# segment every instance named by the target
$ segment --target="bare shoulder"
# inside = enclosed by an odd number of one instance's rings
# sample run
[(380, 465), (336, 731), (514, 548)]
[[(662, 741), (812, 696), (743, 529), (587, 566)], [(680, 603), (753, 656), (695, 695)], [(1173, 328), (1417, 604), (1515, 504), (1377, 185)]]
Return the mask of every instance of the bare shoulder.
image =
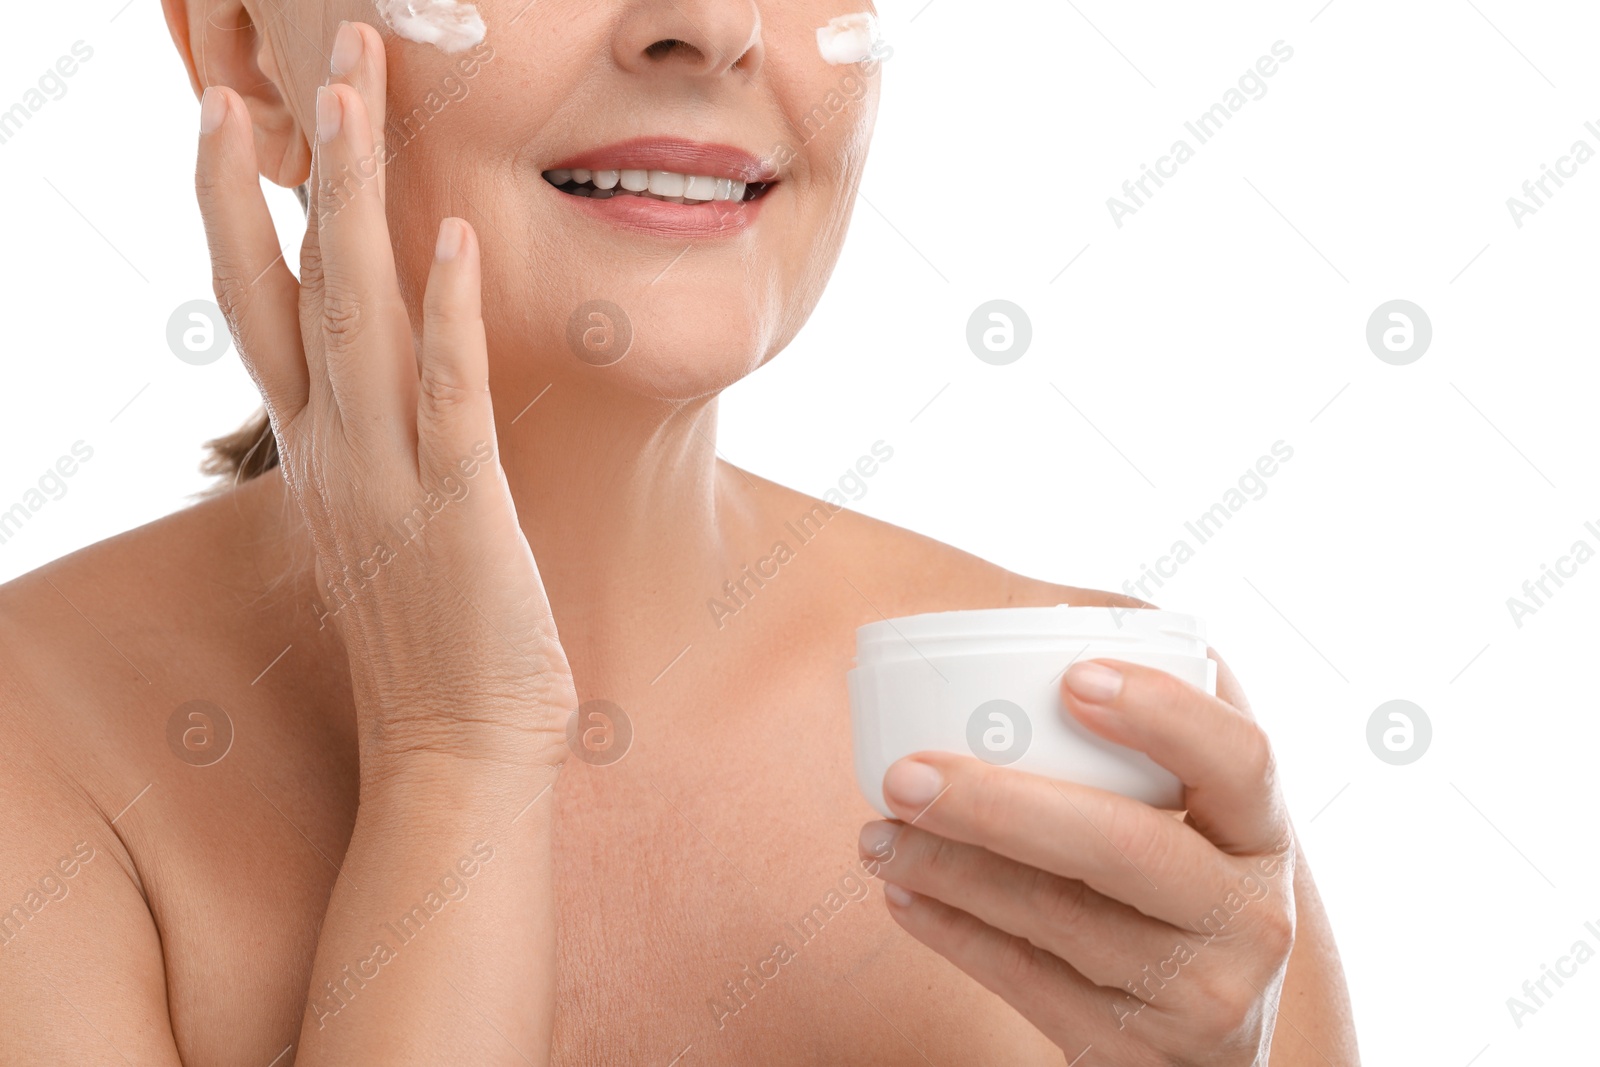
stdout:
[[(72, 630), (63, 611), (72, 611), (52, 588), (81, 578), (80, 564), (63, 559), (0, 587), (0, 809), (26, 816), (0, 820), (0, 946), (9, 962), (0, 972), (0, 996), (43, 996), (37, 1012), (26, 1013), (8, 1043), (38, 1060), (64, 1059), (84, 1047), (73, 1033), (72, 1011), (60, 994), (59, 984), (71, 984), (73, 999), (110, 1001), (118, 982), (139, 990), (151, 1007), (140, 1020), (153, 1027), (160, 1022), (161, 975), (159, 941), (150, 918), (137, 868), (116, 829), (117, 812), (110, 807), (118, 777), (101, 751), (116, 710), (115, 694), (103, 688), (83, 665), (90, 649)], [(112, 966), (99, 976), (79, 962), (103, 953)]]
[[(258, 749), (280, 736), (309, 736), (287, 713), (314, 705), (315, 693), (329, 687), (314, 656), (252, 684), (305, 624), (297, 606), (310, 586), (298, 587), (276, 517), (281, 500), (266, 477), (62, 557), (0, 586), (0, 808), (26, 816), (0, 820), (0, 954), (0, 996), (34, 1006), (7, 1037), (7, 1047), (29, 1062), (75, 1062), (95, 1042), (111, 1042), (127, 1061), (174, 1067), (180, 1064), (167, 997), (169, 957), (191, 962), (194, 954), (174, 948), (194, 929), (194, 913), (227, 888), (239, 865), (225, 854), (231, 837), (250, 838), (237, 796), (240, 777), (206, 776), (183, 752), (194, 700), (209, 700), (258, 730)], [(97, 1036), (77, 1011), (90, 1004)], [(283, 766), (268, 755), (259, 766)]]
[(234, 646), (272, 614), (266, 610), (273, 568), (283, 566), (283, 547), (262, 544), (263, 510), (274, 506), (272, 486), (264, 481), (199, 503), (59, 558), (0, 586), (0, 731), (91, 789), (125, 749), (123, 732), (143, 708), (159, 708), (190, 679), (200, 679), (237, 656)]
[(95, 752), (106, 734), (109, 715), (81, 714), (86, 701), (109, 710), (102, 693), (72, 674), (71, 642), (36, 634), (19, 641), (18, 613), (38, 610), (33, 582), (19, 581), (0, 589), (5, 605), (0, 611), (0, 809), (21, 816), (0, 820), (0, 949), (8, 963), (0, 969), (0, 997), (33, 1005), (7, 1034), (7, 1049), (30, 1062), (69, 1062), (90, 1046), (77, 1005), (96, 1004), (98, 1025), (118, 1034), (117, 1049), (153, 1065), (177, 1064), (167, 1017), (161, 942), (137, 864), (118, 831), (116, 811), (109, 806), (118, 775)]

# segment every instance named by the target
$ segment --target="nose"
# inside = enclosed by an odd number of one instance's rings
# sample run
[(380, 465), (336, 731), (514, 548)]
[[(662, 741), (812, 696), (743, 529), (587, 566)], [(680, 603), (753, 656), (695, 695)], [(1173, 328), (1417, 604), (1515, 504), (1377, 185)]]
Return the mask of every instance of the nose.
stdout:
[(736, 71), (750, 77), (760, 68), (764, 53), (761, 37), (761, 19), (755, 0), (637, 0), (629, 5), (613, 44), (618, 66), (633, 73), (673, 72), (710, 79)]

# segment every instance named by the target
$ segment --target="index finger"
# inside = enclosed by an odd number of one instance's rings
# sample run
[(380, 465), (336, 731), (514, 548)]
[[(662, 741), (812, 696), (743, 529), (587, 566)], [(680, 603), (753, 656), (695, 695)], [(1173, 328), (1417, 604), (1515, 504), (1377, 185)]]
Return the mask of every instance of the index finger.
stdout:
[(335, 38), (330, 59), (330, 82), (343, 82), (355, 89), (362, 98), (371, 132), (372, 159), (359, 162), (376, 172), (369, 179), (363, 172), (362, 179), (374, 182), (380, 203), (386, 203), (386, 127), (387, 57), (381, 34), (369, 23), (356, 21), (342, 24)]

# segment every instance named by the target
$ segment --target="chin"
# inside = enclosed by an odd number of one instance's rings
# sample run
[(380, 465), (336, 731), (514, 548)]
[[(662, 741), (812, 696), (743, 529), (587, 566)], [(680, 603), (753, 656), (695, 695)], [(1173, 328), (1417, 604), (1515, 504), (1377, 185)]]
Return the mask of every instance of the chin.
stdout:
[(716, 394), (756, 370), (789, 339), (775, 334), (774, 323), (784, 316), (769, 295), (751, 292), (742, 273), (728, 285), (719, 274), (650, 285), (650, 277), (622, 284), (616, 274), (569, 274), (555, 267), (534, 291), (539, 295), (515, 300), (516, 285), (494, 287), (505, 295), (486, 307), (486, 326), (496, 382), (535, 393), (551, 380), (565, 380), (586, 389), (613, 389), (638, 396), (684, 401)]

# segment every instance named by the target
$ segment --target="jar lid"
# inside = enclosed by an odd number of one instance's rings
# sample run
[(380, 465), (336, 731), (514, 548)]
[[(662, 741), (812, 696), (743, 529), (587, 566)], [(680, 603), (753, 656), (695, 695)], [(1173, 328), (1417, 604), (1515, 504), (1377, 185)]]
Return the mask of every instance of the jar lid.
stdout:
[(1054, 606), (1005, 608), (933, 612), (869, 623), (858, 628), (856, 635), (858, 663), (900, 655), (909, 648), (928, 655), (1020, 650), (1075, 641), (1100, 646), (1122, 646), (1206, 656), (1205, 624), (1197, 616), (1160, 609), (1058, 604)]

